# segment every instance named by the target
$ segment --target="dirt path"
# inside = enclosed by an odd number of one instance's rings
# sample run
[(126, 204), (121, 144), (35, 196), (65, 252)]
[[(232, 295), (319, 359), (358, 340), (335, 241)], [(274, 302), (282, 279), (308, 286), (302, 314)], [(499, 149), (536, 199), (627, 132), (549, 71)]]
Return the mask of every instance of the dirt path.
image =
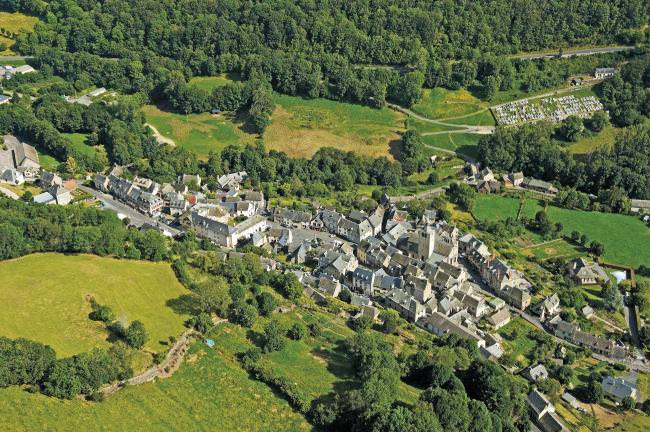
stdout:
[(195, 338), (195, 332), (192, 330), (187, 330), (178, 338), (170, 350), (162, 363), (154, 366), (135, 376), (125, 381), (121, 381), (110, 385), (101, 389), (102, 393), (107, 396), (115, 393), (127, 385), (134, 386), (153, 381), (157, 378), (167, 378), (173, 375), (180, 366), (187, 351)]
[(0, 187), (0, 193), (3, 194), (12, 199), (17, 200), (19, 199), (19, 196), (15, 193), (7, 189)]
[(152, 125), (148, 123), (145, 123), (145, 126), (149, 127), (152, 131), (154, 136), (159, 144), (165, 144), (173, 146), (177, 146), (174, 140), (163, 135)]
[[(448, 133), (452, 132), (459, 133), (466, 133), (489, 134), (493, 133), (496, 127), (492, 126), (484, 126), (460, 124), (455, 124), (447, 123), (442, 120), (436, 120), (425, 117), (416, 113), (411, 110), (395, 104), (388, 104), (389, 107), (393, 109), (401, 112), (407, 115), (422, 121), (442, 126), (450, 127), (456, 129), (451, 131), (444, 131), (440, 133)], [(435, 132), (427, 134), (437, 134)]]

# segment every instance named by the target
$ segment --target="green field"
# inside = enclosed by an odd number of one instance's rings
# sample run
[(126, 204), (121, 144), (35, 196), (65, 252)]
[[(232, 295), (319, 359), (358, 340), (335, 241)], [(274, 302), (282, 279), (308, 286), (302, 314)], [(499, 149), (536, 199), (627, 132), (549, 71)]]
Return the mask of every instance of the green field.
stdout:
[(621, 129), (608, 125), (599, 133), (582, 136), (579, 140), (568, 147), (569, 152), (575, 155), (583, 155), (591, 152), (602, 146), (612, 147), (616, 138)]
[(217, 87), (223, 86), (233, 81), (239, 80), (241, 78), (236, 74), (221, 74), (216, 76), (202, 77), (194, 77), (190, 80), (188, 84), (193, 87), (200, 88), (210, 92)]
[(276, 94), (275, 99), (277, 106), (272, 118), (272, 122), (263, 135), (266, 148), (284, 152), (295, 157), (310, 157), (321, 147), (333, 147), (346, 151), (353, 151), (370, 156), (392, 156), (399, 147), (400, 132), (404, 131), (405, 123), (404, 115), (386, 108), (376, 109), (360, 105), (321, 99), (310, 99)]
[(229, 145), (243, 145), (255, 142), (256, 135), (243, 131), (243, 122), (229, 114), (213, 115), (208, 113), (184, 115), (164, 111), (152, 105), (146, 105), (143, 109), (147, 122), (154, 126), (162, 135), (173, 140), (175, 144), (193, 151), (201, 158), (206, 158), (210, 151), (220, 150)]
[(87, 134), (77, 133), (62, 133), (61, 135), (66, 138), (70, 140), (74, 149), (80, 153), (87, 156), (91, 156), (95, 155), (102, 146), (91, 146), (86, 144)]
[(450, 133), (446, 134), (426, 135), (422, 137), (424, 144), (430, 146), (457, 152), (474, 158), (478, 157), (478, 142), (483, 135), (478, 134), (460, 133)]
[(103, 324), (89, 320), (88, 314), (91, 310), (87, 296), (93, 296), (99, 303), (110, 305), (119, 321), (130, 322), (137, 319), (143, 322), (150, 336), (146, 348), (159, 351), (165, 348), (159, 343), (183, 332), (183, 322), (187, 317), (175, 313), (166, 303), (188, 292), (180, 285), (168, 264), (105, 258), (88, 255), (36, 254), (0, 263), (0, 334), (11, 338), (22, 337), (38, 341), (53, 347), (60, 358), (86, 351), (98, 346), (108, 346), (107, 338), (108, 334)]
[(464, 128), (457, 126), (450, 126), (433, 123), (420, 120), (414, 117), (409, 117), (407, 120), (407, 124), (409, 129), (414, 129), (421, 133), (437, 132), (441, 132), (453, 130), (460, 130)]
[(445, 119), (445, 123), (464, 125), (489, 126), (494, 126), (496, 123), (494, 118), (489, 108), (472, 114), (449, 119)]
[[(605, 248), (604, 259), (608, 262), (636, 267), (650, 262), (650, 250), (647, 246), (650, 242), (650, 230), (638, 217), (617, 214), (571, 210), (548, 206), (548, 215), (551, 221), (563, 223), (564, 234), (568, 235), (574, 230), (587, 235), (589, 241), (596, 240), (604, 244)], [(480, 195), (477, 200), (473, 213), (479, 220), (502, 220), (508, 217), (516, 217), (519, 202), (517, 198), (498, 196)], [(532, 198), (528, 198), (523, 213), (528, 217), (533, 217), (537, 211), (542, 209), (538, 201)]]
[(433, 119), (448, 119), (468, 115), (487, 108), (489, 104), (480, 100), (474, 96), (466, 89), (454, 90), (449, 90), (441, 88), (430, 89), (424, 90), (421, 100), (410, 109), (423, 116)]
[[(225, 354), (217, 349), (210, 349), (198, 341), (190, 351), (181, 367), (171, 378), (122, 390), (101, 403), (91, 403), (78, 400), (64, 401), (37, 394), (31, 394), (16, 387), (0, 389), (0, 415), (6, 430), (17, 431), (52, 430), (109, 430), (132, 431), (171, 430), (259, 431), (308, 431), (312, 429), (303, 417), (293, 411), (286, 401), (278, 397), (263, 383), (251, 380), (232, 355)], [(216, 337), (217, 347), (229, 342), (228, 333), (223, 331), (224, 338)]]
[[(31, 32), (38, 21), (36, 17), (29, 16), (19, 13), (0, 12), (0, 27), (12, 33), (21, 34)], [(0, 35), (0, 43), (3, 43), (8, 46), (8, 49), (0, 53), (0, 55), (9, 55), (13, 54), (11, 48), (15, 41), (9, 38)]]
[(39, 158), (39, 162), (42, 168), (49, 171), (55, 171), (58, 167), (61, 161), (58, 161), (52, 156), (37, 150)]

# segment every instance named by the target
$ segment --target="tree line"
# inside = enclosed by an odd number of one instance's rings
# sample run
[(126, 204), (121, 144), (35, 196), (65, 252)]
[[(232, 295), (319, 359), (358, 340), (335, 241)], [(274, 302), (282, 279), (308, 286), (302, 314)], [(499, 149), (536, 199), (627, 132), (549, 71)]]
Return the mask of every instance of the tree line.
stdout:
[(93, 253), (102, 256), (110, 256), (157, 261), (165, 260), (171, 252), (167, 239), (155, 230), (140, 231), (134, 228), (128, 228), (111, 212), (79, 206), (55, 206), (31, 204), (0, 197), (0, 259), (7, 259), (37, 252)]
[[(477, 78), (490, 94), (496, 89), (508, 89), (512, 82), (513, 66), (490, 57), (524, 51), (563, 46), (600, 44), (618, 41), (634, 43), (648, 37), (639, 29), (647, 22), (648, 12), (641, 0), (584, 0), (568, 3), (545, 0), (531, 5), (527, 2), (491, 1), (432, 2), (417, 0), (406, 5), (395, 0), (321, 3), (317, 5), (280, 0), (259, 2), (203, 0), (193, 1), (153, 1), (73, 2), (54, 0), (45, 5), (38, 1), (13, 0), (3, 7), (47, 17), (50, 13), (57, 19), (45, 19), (34, 33), (18, 36), (16, 50), (36, 56), (35, 64), (40, 68), (47, 66), (70, 82), (101, 85), (129, 93), (142, 92), (154, 100), (167, 99), (181, 110), (197, 110), (206, 99), (204, 92), (186, 85), (189, 77), (237, 71), (246, 79), (260, 78), (282, 93), (355, 101), (375, 106), (388, 99), (408, 106), (418, 99), (422, 85), (456, 88), (470, 85)], [(377, 67), (368, 65), (394, 65), (399, 67)], [(533, 88), (538, 84), (533, 80), (528, 84)]]

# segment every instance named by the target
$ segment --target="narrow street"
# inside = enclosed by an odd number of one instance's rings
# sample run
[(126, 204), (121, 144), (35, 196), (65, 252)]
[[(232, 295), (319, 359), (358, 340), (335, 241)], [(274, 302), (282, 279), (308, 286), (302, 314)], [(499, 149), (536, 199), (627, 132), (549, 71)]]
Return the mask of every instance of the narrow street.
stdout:
[(134, 226), (139, 227), (147, 223), (153, 226), (160, 227), (172, 234), (174, 236), (180, 235), (183, 231), (172, 227), (149, 216), (145, 215), (126, 205), (118, 201), (111, 196), (103, 193), (92, 188), (83, 185), (79, 185), (78, 188), (83, 191), (91, 195), (97, 199), (108, 209), (126, 216)]

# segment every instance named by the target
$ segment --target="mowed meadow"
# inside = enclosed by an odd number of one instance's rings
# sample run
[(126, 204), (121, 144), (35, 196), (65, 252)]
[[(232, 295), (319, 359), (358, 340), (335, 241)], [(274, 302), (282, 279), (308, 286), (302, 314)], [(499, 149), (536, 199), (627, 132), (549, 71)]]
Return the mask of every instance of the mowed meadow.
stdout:
[[(568, 235), (575, 230), (587, 236), (590, 241), (595, 240), (601, 242), (605, 248), (604, 258), (606, 262), (636, 267), (650, 262), (650, 230), (638, 217), (618, 214), (572, 210), (557, 207), (549, 205), (546, 210), (551, 221), (562, 223), (564, 235)], [(503, 220), (509, 217), (516, 218), (520, 205), (520, 199), (495, 195), (479, 195), (473, 213), (478, 220)], [(528, 197), (521, 211), (521, 215), (532, 219), (537, 212), (543, 209), (538, 200)]]
[(88, 351), (95, 347), (109, 347), (108, 334), (103, 323), (91, 321), (88, 316), (91, 311), (89, 300), (91, 296), (98, 302), (111, 307), (117, 319), (127, 324), (134, 320), (142, 320), (149, 335), (146, 350), (161, 351), (166, 348), (160, 341), (166, 342), (170, 336), (179, 336), (184, 330), (183, 322), (189, 317), (176, 313), (172, 308), (174, 300), (189, 293), (177, 280), (169, 264), (104, 258), (90, 255), (67, 255), (46, 253), (31, 255), (0, 263), (0, 327), (2, 335), (11, 338), (24, 337), (52, 346), (60, 358)]

